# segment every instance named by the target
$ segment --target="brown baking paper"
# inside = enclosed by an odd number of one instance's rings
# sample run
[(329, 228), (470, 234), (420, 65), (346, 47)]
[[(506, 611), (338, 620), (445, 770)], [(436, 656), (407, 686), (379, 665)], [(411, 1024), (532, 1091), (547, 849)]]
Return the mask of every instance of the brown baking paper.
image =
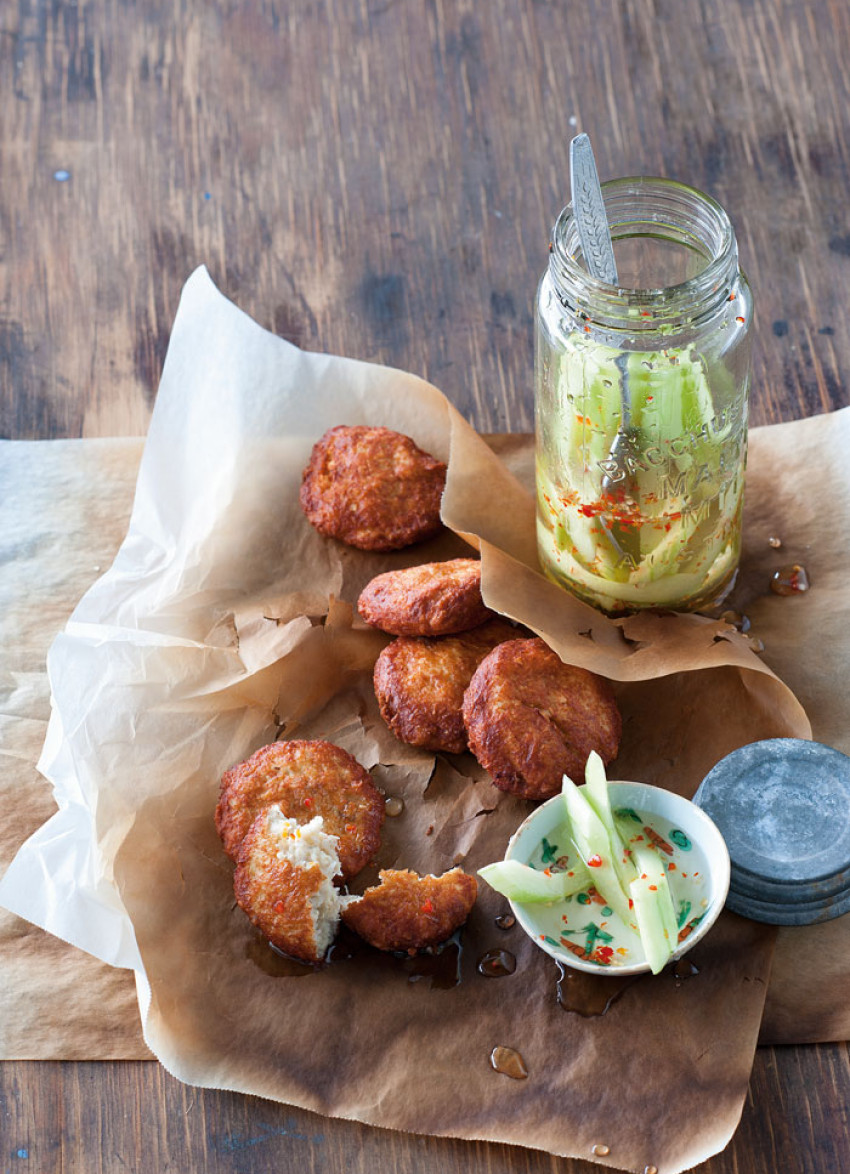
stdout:
[[(64, 626), (81, 595), (110, 564), (127, 530), (142, 440), (0, 442), (0, 734), (0, 809), (0, 872), (5, 871), (23, 842), (57, 811), (50, 787), (36, 769), (50, 714), (50, 689), (44, 664), (52, 639)], [(0, 1059), (150, 1059), (142, 1037), (132, 972), (111, 967), (26, 920), (0, 909)]]
[[(353, 622), (352, 604), (363, 582), (382, 569), (456, 554), (464, 545), (454, 534), (394, 556), (368, 556), (320, 538), (299, 513), (296, 488), (311, 445), (326, 427), (339, 423), (387, 423), (450, 462), (444, 520), (481, 547), (489, 602), (540, 631), (566, 657), (618, 680), (626, 730), (615, 774), (665, 783), (687, 793), (727, 750), (758, 737), (809, 732), (797, 699), (729, 626), (684, 616), (608, 622), (544, 582), (532, 569), (529, 496), (505, 468), (527, 462), (528, 445), (517, 444), (499, 461), (434, 388), (404, 373), (302, 352), (267, 334), (225, 300), (199, 270), (183, 292), (143, 459), (129, 531), (111, 570), (88, 591), (49, 655), (53, 708), (40, 768), (51, 779), (60, 810), (20, 849), (0, 888), (5, 906), (111, 964), (134, 969), (146, 1041), (168, 1069), (193, 1084), (245, 1090), (331, 1114), (403, 1129), (519, 1143), (624, 1168), (681, 1170), (723, 1147), (738, 1121), (763, 1007), (774, 932), (727, 914), (691, 955), (698, 974), (639, 979), (621, 991), (606, 1013), (586, 1017), (558, 1006), (555, 965), (519, 932), (495, 929), (501, 899), (484, 890), (460, 941), (435, 959), (406, 963), (343, 944), (332, 964), (317, 972), (287, 972), (233, 904), (230, 870), (211, 825), (220, 772), (278, 733), (330, 737), (358, 755), (388, 793), (404, 798), (403, 815), (387, 821), (378, 863), (439, 872), (460, 860), (470, 871), (498, 856), (529, 805), (496, 791), (470, 757), (436, 760), (398, 744), (380, 723), (369, 686), (370, 666), (384, 639)], [(528, 1063), (529, 1079), (515, 1082), (490, 1068), (488, 1054), (498, 1044), (519, 1048)], [(477, 974), (477, 957), (497, 945), (516, 953), (517, 973), (497, 980)], [(817, 576), (807, 600), (774, 600), (787, 608), (817, 603)]]

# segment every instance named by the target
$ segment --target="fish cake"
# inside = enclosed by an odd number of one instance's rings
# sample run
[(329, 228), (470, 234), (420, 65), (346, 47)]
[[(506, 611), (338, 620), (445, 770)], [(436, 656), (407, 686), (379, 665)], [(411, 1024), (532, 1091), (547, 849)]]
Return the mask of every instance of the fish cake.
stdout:
[(581, 668), (565, 664), (540, 638), (503, 642), (480, 663), (463, 698), (463, 714), (471, 750), (499, 789), (533, 800), (547, 799), (561, 791), (563, 773), (583, 782), (586, 760), (591, 750), (596, 750), (607, 765), (617, 754), (622, 727), (621, 715), (608, 681)]
[(343, 876), (348, 878), (354, 875), (369, 861), (380, 845), (380, 831), (385, 812), (384, 798), (375, 786), (368, 772), (345, 750), (327, 741), (285, 740), (260, 748), (246, 761), (238, 764), (223, 774), (215, 817), (216, 827), (228, 855), (235, 861), (240, 844), (260, 811), (272, 804), (278, 804), (285, 815), (305, 824), (318, 814), (323, 817), (325, 831), (339, 838), (339, 855)]
[(513, 639), (518, 630), (505, 620), (497, 618), (470, 631), (451, 636), (433, 637), (398, 637), (381, 652), (375, 664), (373, 678), (375, 691), (382, 716), (399, 741), (429, 750), (461, 754), (468, 748), (462, 710), (464, 693), (479, 663), (500, 642)]
[(366, 890), (361, 898), (343, 898), (342, 917), (344, 923), (370, 944), (380, 950), (416, 952), (441, 943), (465, 922), (477, 898), (477, 879), (457, 867), (439, 876), (429, 875), (421, 876), (410, 870), (380, 870), (379, 884)]
[(453, 634), (471, 629), (494, 617), (494, 613), (485, 605), (481, 596), (481, 569), (479, 559), (459, 558), (443, 562), (434, 562), (387, 572), (376, 577), (363, 589), (358, 601), (358, 612), (367, 623), (387, 633), (399, 636), (435, 636)]
[(341, 425), (327, 431), (314, 446), (302, 480), (300, 503), (309, 521), (320, 533), (367, 551), (394, 551), (432, 536), (441, 529), (440, 504), (446, 477), (446, 465), (420, 449), (409, 437), (383, 427)]
[(321, 815), (303, 825), (284, 816), (277, 804), (261, 810), (252, 823), (240, 846), (234, 878), (234, 891), (238, 905), (274, 946), (288, 955), (308, 963), (317, 964), (322, 961), (337, 932), (341, 900), (334, 881), (340, 870), (336, 837), (325, 832)]

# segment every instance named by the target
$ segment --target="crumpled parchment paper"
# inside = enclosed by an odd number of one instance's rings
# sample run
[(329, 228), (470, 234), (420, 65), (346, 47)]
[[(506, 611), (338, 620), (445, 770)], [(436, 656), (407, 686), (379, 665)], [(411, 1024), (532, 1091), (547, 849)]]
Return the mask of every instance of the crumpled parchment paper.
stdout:
[[(585, 1018), (558, 1005), (554, 964), (518, 931), (495, 928), (502, 901), (484, 887), (460, 942), (426, 974), (368, 951), (350, 951), (320, 972), (283, 973), (232, 900), (231, 871), (211, 825), (220, 772), (277, 735), (326, 736), (351, 750), (405, 806), (401, 816), (387, 820), (378, 862), (438, 872), (459, 860), (469, 871), (498, 856), (529, 806), (496, 791), (471, 757), (437, 759), (396, 743), (378, 717), (368, 679), (383, 637), (362, 629), (351, 609), (361, 586), (381, 569), (460, 554), (464, 537), (481, 549), (485, 595), (491, 605), (540, 632), (563, 657), (614, 679), (626, 723), (615, 775), (644, 779), (691, 794), (708, 768), (734, 747), (765, 736), (809, 736), (807, 713), (780, 677), (793, 681), (822, 738), (836, 745), (842, 700), (824, 696), (824, 661), (800, 667), (807, 644), (833, 632), (829, 607), (845, 610), (818, 538), (827, 520), (807, 505), (826, 442), (839, 445), (848, 428), (843, 416), (765, 430), (764, 451), (753, 435), (745, 561), (740, 590), (767, 652), (760, 659), (732, 626), (698, 617), (638, 616), (611, 622), (565, 595), (536, 574), (530, 497), (510, 469), (528, 478), (528, 443), (505, 441), (500, 460), (433, 387), (405, 373), (299, 350), (265, 332), (222, 297), (200, 269), (184, 288), (139, 474), (129, 530), (111, 569), (88, 590), (49, 652), (53, 707), (39, 769), (52, 781), (59, 809), (20, 849), (0, 886), (5, 907), (112, 965), (134, 970), (146, 1043), (169, 1070), (190, 1083), (248, 1091), (331, 1114), (403, 1129), (519, 1143), (623, 1167), (679, 1171), (722, 1149), (737, 1124), (762, 1015), (775, 933), (727, 913), (691, 956), (699, 975), (639, 980), (625, 988), (606, 1013)], [(296, 490), (312, 443), (337, 423), (380, 423), (399, 429), (450, 465), (442, 514), (451, 531), (430, 543), (390, 556), (365, 555), (319, 537), (300, 514)], [(775, 561), (807, 561), (814, 585), (808, 596), (789, 600), (765, 594), (765, 573)], [(498, 1043), (520, 1049), (530, 1069), (525, 1082), (492, 1071), (487, 1057)], [(494, 945), (516, 953), (517, 973), (497, 980), (477, 974), (476, 959)], [(783, 464), (786, 497), (776, 493), (771, 471), (777, 448), (800, 466)], [(781, 1036), (791, 1019), (779, 998), (772, 1029)], [(827, 671), (842, 662), (837, 623)], [(825, 930), (848, 957), (840, 921)], [(794, 975), (793, 949), (783, 951), (783, 930), (778, 959)], [(781, 553), (768, 544), (766, 529), (784, 538)], [(835, 1012), (829, 1031), (847, 1026)]]

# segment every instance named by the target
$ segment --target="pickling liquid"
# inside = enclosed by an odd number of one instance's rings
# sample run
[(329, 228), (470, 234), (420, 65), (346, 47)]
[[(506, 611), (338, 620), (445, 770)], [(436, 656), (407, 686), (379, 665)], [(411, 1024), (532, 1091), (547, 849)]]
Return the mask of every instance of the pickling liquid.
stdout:
[(513, 974), (516, 969), (516, 956), (509, 951), (499, 948), (486, 951), (477, 961), (477, 972), (485, 977), (504, 977)]
[[(644, 962), (644, 956), (639, 935), (616, 914), (591, 884), (587, 889), (550, 905), (535, 907), (535, 928), (557, 961), (559, 955), (566, 961), (571, 955), (592, 963), (611, 975), (617, 968)], [(629, 808), (617, 808), (614, 813), (632, 828), (632, 834), (652, 842), (664, 867), (677, 921), (679, 942), (683, 942), (698, 926), (708, 907), (708, 865), (703, 851), (682, 830), (657, 816)], [(562, 824), (543, 839), (528, 861), (531, 867), (553, 871), (568, 870), (578, 861), (571, 847), (569, 824)], [(592, 1001), (585, 1010), (582, 1006), (582, 997), (593, 1000), (594, 987), (589, 984), (583, 997), (581, 988), (559, 983), (559, 1001), (566, 1010), (577, 1010), (579, 1014), (602, 1014), (606, 1008)], [(571, 989), (577, 991), (577, 997), (568, 994)], [(609, 991), (607, 996), (616, 995), (618, 991)]]
[(773, 573), (770, 584), (771, 591), (775, 594), (782, 596), (789, 596), (806, 592), (810, 585), (806, 568), (800, 564), (789, 564), (778, 569)]
[(602, 1016), (620, 999), (628, 988), (640, 980), (642, 976), (600, 977), (572, 969), (560, 962), (555, 961), (559, 974), (556, 987), (558, 1004), (562, 1010), (587, 1018)]
[[(740, 556), (746, 433), (744, 405), (715, 407), (702, 363), (685, 355), (669, 354), (602, 356), (579, 346), (561, 356), (549, 378), (551, 397), (547, 411), (538, 412), (537, 465), (537, 537), (540, 562), (546, 575), (588, 602), (613, 614), (651, 606), (695, 610), (723, 597), (733, 583)], [(675, 411), (665, 406), (672, 398), (681, 401)]]

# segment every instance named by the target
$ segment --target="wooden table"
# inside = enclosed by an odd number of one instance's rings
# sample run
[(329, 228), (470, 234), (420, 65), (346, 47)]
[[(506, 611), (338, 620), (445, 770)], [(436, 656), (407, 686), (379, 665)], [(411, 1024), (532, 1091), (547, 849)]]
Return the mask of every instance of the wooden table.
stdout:
[[(218, 285), (258, 321), (305, 348), (385, 362), (423, 375), (439, 386), (482, 432), (531, 430), (532, 302), (554, 216), (567, 199), (569, 138), (580, 129), (592, 135), (602, 177), (643, 172), (680, 178), (714, 194), (730, 212), (757, 301), (752, 420), (761, 424), (829, 411), (850, 402), (841, 374), (850, 368), (847, 296), (850, 291), (849, 7), (840, 0), (590, 0), (494, 0), (490, 3), (400, 0), (189, 0), (135, 4), (114, 0), (36, 1), (0, 9), (0, 435), (10, 439), (142, 434), (146, 429), (181, 285), (195, 266), (205, 262)], [(154, 1063), (6, 1063), (0, 1066), (0, 1161), (3, 1169), (74, 1172), (195, 1170), (218, 1171), (591, 1171), (591, 1165), (513, 1148), (393, 1134), (246, 1097), (182, 1087)], [(759, 1049), (741, 1126), (727, 1151), (699, 1167), (707, 1174), (835, 1174), (850, 1168), (847, 1110), (850, 1067), (846, 1044)]]

